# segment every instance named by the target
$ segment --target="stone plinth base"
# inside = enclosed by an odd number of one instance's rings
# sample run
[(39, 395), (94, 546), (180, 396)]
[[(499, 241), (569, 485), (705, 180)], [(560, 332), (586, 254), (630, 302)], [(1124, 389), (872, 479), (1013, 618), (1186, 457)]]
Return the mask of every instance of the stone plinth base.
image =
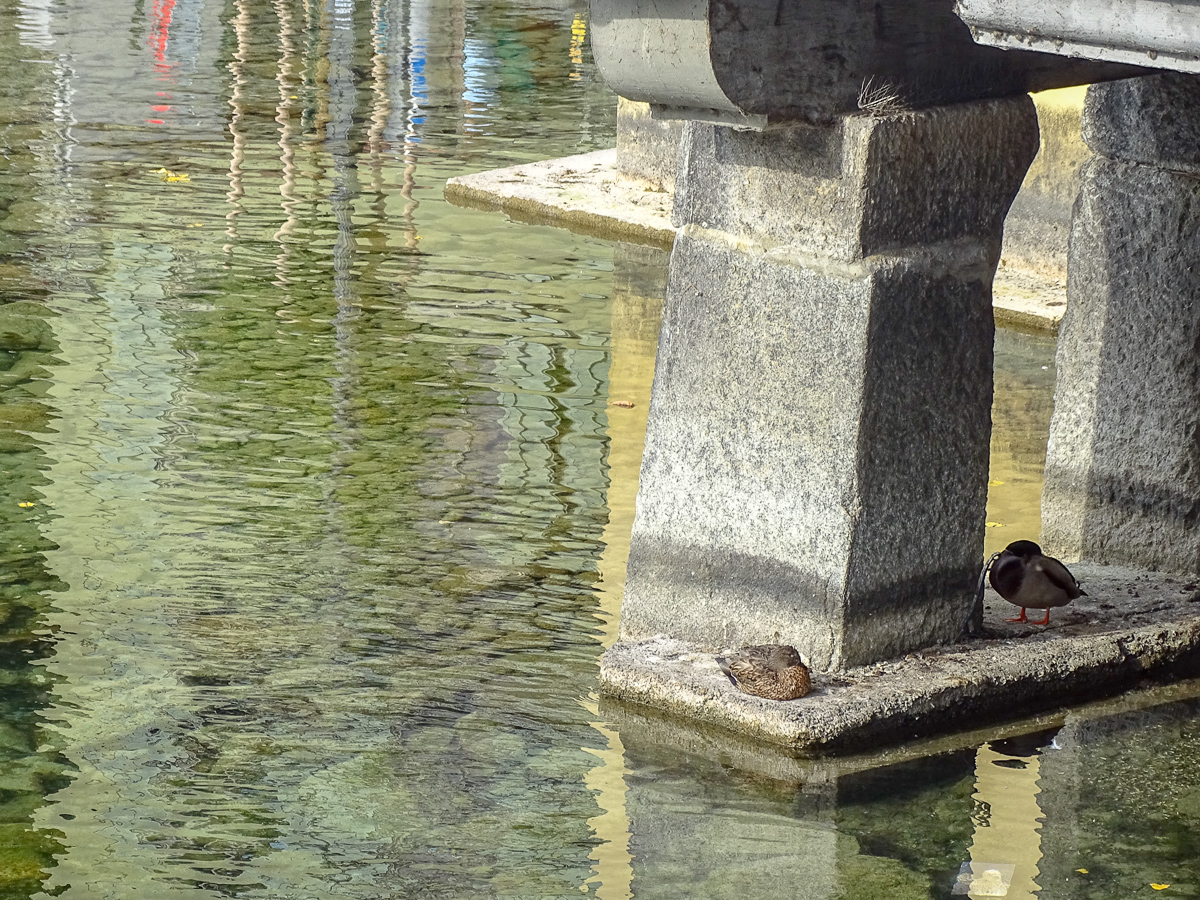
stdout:
[(833, 677), (814, 674), (814, 692), (790, 703), (766, 701), (739, 693), (718, 670), (713, 653), (663, 638), (617, 642), (601, 659), (601, 685), (606, 694), (721, 727), (801, 754), (852, 753), (935, 734), (966, 730), (1120, 692), (1142, 679), (1200, 675), (1200, 593), (1193, 581), (1129, 569), (1077, 564), (1071, 568), (1091, 595), (1052, 613), (1049, 627), (1004, 623), (1017, 609), (989, 592), (984, 620), (990, 638), (915, 653), (901, 659), (852, 669)]

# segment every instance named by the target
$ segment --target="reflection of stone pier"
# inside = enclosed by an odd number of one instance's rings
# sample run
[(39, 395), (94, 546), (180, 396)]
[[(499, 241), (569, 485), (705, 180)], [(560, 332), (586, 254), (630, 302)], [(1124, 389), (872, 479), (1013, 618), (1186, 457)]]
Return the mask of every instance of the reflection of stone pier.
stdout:
[(665, 284), (666, 254), (661, 250), (618, 243), (615, 256), (610, 365), (609, 369), (608, 448), (607, 458), (609, 485), (606, 496), (609, 517), (604, 534), (605, 551), (600, 561), (599, 596), (603, 619), (604, 645), (609, 646), (616, 640), (633, 522)]
[[(970, 796), (976, 755), (973, 750), (956, 748), (927, 757), (809, 760), (794, 759), (724, 734), (699, 731), (617, 704), (601, 703), (600, 712), (611, 717), (621, 732), (629, 769), (627, 803), (634, 896), (698, 896), (729, 899), (768, 894), (819, 900), (861, 895), (853, 891), (869, 884), (869, 896), (906, 900), (942, 895), (967, 855), (972, 832)], [(896, 827), (914, 806), (921, 806), (923, 827), (906, 832)]]
[(1175, 884), (1175, 890), (1194, 890), (1198, 868), (1197, 829), (1200, 823), (1200, 745), (1196, 740), (1200, 706), (1194, 686), (1179, 685), (1177, 701), (1147, 708), (1113, 701), (1107, 715), (1097, 716), (1095, 709), (1069, 714), (1040, 758), (1040, 805), (1044, 814), (1040, 884), (1043, 896), (1077, 900), (1098, 896), (1098, 890), (1112, 896), (1148, 895), (1150, 882)]
[(662, 717), (637, 706), (602, 700), (598, 711), (620, 730), (628, 768), (627, 820), (634, 896), (674, 896), (687, 878), (694, 894), (738, 897), (732, 887), (744, 874), (719, 843), (721, 833), (735, 843), (754, 833), (750, 856), (758, 860), (758, 873), (787, 873), (788, 896), (920, 898), (948, 896), (963, 870), (978, 872), (977, 888), (998, 883), (1005, 893), (953, 893), (978, 900), (986, 896), (1079, 898), (1149, 894), (1149, 881), (1174, 882), (1176, 889), (1193, 884), (1195, 867), (1186, 865), (1200, 813), (1200, 771), (1194, 765), (1198, 687), (1194, 684), (1155, 689), (974, 734), (954, 735), (899, 747), (824, 758), (794, 758), (737, 736)]

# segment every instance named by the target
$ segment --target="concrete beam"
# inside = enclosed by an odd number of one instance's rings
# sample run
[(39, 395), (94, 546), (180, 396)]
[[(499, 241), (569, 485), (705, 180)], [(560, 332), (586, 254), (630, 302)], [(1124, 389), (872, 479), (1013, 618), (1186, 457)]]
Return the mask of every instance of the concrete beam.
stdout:
[(651, 103), (657, 117), (678, 117), (755, 129), (786, 122), (830, 123), (836, 115), (863, 110), (884, 113), (973, 100), (1013, 96), (1027, 92), (1131, 76), (1138, 70), (1023, 51), (1007, 52), (974, 44), (969, 28), (954, 14), (953, 0), (882, 0), (869, 4), (848, 0), (815, 3), (804, 0), (591, 0), (593, 54), (606, 81), (622, 97)]
[(959, 0), (955, 12), (970, 26), (973, 37), (981, 45), (1007, 49), (1030, 50), (1067, 57), (1200, 73), (1200, 4), (1192, 0), (1055, 0)]

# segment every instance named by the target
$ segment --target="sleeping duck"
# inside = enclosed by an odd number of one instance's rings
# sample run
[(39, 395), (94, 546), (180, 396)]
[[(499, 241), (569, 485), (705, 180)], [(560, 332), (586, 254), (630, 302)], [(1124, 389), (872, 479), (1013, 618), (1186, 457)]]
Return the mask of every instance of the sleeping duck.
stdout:
[[(1075, 598), (1086, 595), (1068, 569), (1057, 559), (1043, 555), (1040, 546), (1032, 541), (1022, 540), (1011, 543), (993, 559), (990, 566), (989, 581), (998, 594), (1010, 603), (1021, 607), (1020, 616), (1005, 621), (1045, 625), (1049, 623), (1049, 609), (1066, 605)], [(1046, 609), (1045, 617), (1040, 621), (1026, 619), (1026, 608)]]
[(717, 658), (717, 662), (722, 671), (738, 689), (745, 693), (771, 700), (790, 700), (802, 697), (810, 691), (811, 683), (809, 670), (804, 664), (795, 648), (788, 645), (770, 644), (745, 647), (729, 658)]

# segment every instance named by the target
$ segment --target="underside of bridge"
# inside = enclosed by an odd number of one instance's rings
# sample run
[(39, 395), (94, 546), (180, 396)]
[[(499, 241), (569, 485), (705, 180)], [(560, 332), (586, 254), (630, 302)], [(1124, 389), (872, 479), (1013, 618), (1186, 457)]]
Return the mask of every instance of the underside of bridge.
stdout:
[(816, 670), (831, 674), (955, 640), (970, 604), (982, 559), (992, 395), (992, 285), (1008, 209), (1039, 144), (1030, 90), (1091, 83), (1083, 135), (1093, 151), (1075, 213), (1045, 497), (1045, 544), (1068, 559), (1187, 574), (1200, 568), (1200, 78), (1121, 64), (1036, 52), (1012, 41), (980, 46), (949, 0), (814, 3), (801, 0), (592, 0), (593, 49), (603, 75), (621, 96), (650, 104), (651, 116), (623, 144), (640, 153), (673, 120), (685, 121), (674, 171), (676, 227), (618, 643), (601, 678), (614, 693), (627, 693), (629, 648), (652, 639), (673, 641), (702, 652), (776, 640), (793, 644)]

